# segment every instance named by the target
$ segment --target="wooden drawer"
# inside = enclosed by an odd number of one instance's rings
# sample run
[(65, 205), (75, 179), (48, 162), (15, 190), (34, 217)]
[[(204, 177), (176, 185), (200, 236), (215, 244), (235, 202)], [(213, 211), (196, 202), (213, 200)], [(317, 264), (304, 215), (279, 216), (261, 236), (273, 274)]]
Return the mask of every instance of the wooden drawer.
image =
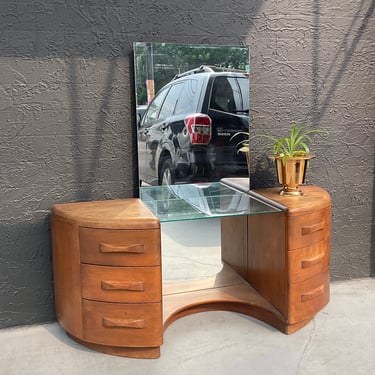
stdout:
[(288, 249), (291, 250), (306, 247), (329, 238), (330, 236), (330, 208), (322, 210), (309, 214), (297, 216), (288, 216)]
[(327, 304), (329, 300), (329, 289), (330, 285), (329, 270), (327, 270), (312, 278), (302, 282), (290, 285), (289, 288), (290, 293), (289, 298), (289, 316), (288, 320), (290, 325), (291, 324), (309, 319), (313, 316)]
[(100, 266), (85, 264), (81, 264), (82, 297), (88, 299), (111, 302), (128, 302), (132, 303), (149, 302), (161, 302), (161, 270), (160, 266), (146, 267), (118, 267)]
[(86, 300), (82, 300), (83, 315), (83, 339), (90, 342), (104, 345), (117, 346), (146, 347), (160, 346), (162, 343), (162, 307), (161, 303), (138, 304), (127, 304), (98, 302)]
[(288, 279), (289, 283), (294, 283), (306, 280), (328, 269), (330, 264), (330, 240), (325, 240), (301, 249), (290, 251), (288, 254)]
[(79, 237), (81, 253), (81, 262), (85, 263), (102, 265), (123, 266), (147, 266), (160, 265), (160, 230), (123, 230), (99, 229), (80, 227), (79, 232)]

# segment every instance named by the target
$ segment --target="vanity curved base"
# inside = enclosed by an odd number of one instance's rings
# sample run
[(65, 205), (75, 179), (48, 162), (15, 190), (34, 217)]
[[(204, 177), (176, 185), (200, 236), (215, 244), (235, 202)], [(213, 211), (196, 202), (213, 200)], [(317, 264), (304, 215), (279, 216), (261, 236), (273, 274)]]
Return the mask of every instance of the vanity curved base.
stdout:
[(129, 358), (146, 359), (155, 359), (160, 357), (160, 347), (143, 347), (139, 348), (135, 347), (130, 347), (112, 346), (97, 344), (82, 340), (72, 335), (67, 332), (67, 335), (72, 339), (78, 343), (93, 350), (110, 355), (125, 357)]

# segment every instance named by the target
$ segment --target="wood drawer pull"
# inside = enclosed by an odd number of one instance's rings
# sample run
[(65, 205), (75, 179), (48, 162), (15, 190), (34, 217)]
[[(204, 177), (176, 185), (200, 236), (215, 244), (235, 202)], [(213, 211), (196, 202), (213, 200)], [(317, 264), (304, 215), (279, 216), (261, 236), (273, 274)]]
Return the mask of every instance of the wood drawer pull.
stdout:
[(325, 229), (325, 221), (322, 221), (322, 222), (309, 226), (303, 226), (301, 230), (302, 235), (307, 235), (315, 232), (320, 231)]
[(324, 290), (324, 285), (322, 285), (309, 292), (310, 293), (305, 293), (301, 295), (301, 302), (306, 302), (315, 298), (323, 294)]
[(144, 282), (140, 281), (141, 282), (128, 282), (112, 281), (108, 281), (102, 280), (101, 282), (101, 286), (102, 290), (116, 290), (137, 291), (144, 291)]
[(324, 254), (321, 254), (313, 258), (307, 259), (301, 261), (301, 268), (304, 269), (311, 267), (317, 264), (321, 263), (324, 257)]
[(144, 245), (142, 244), (122, 245), (117, 245), (100, 243), (99, 247), (99, 251), (102, 253), (129, 253), (140, 254), (144, 253)]
[(104, 327), (129, 328), (140, 329), (142, 329), (146, 327), (146, 320), (142, 319), (129, 319), (109, 318), (103, 317), (102, 319), (102, 323)]

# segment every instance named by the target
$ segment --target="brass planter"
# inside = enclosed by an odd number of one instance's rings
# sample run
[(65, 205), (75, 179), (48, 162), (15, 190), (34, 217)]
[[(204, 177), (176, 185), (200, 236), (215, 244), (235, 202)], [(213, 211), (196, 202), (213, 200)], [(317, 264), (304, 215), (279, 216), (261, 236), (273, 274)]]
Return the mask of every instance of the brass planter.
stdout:
[(289, 157), (284, 160), (281, 156), (273, 156), (272, 158), (275, 160), (278, 178), (279, 183), (283, 185), (283, 189), (280, 191), (280, 195), (284, 195), (297, 196), (303, 195), (303, 193), (299, 186), (304, 183), (307, 166), (309, 160), (315, 156), (309, 154), (308, 156), (298, 157)]

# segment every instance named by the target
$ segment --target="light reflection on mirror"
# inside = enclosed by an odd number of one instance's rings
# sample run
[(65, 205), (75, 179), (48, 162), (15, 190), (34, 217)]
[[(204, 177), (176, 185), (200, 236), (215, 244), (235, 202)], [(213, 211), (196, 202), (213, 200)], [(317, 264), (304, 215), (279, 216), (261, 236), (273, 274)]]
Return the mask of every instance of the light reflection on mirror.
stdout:
[(213, 219), (194, 220), (184, 221), (178, 221), (161, 224), (161, 233), (163, 281), (168, 282), (199, 280), (209, 278), (215, 275), (222, 269), (221, 252), (221, 232), (220, 219)]
[(245, 46), (226, 46), (186, 45), (162, 43), (148, 43), (140, 42), (134, 44), (134, 55), (138, 153), (138, 165), (140, 185), (167, 185), (218, 181), (224, 177), (249, 177), (248, 167), (245, 153), (239, 151), (241, 141), (248, 138), (249, 120), (249, 48)]

